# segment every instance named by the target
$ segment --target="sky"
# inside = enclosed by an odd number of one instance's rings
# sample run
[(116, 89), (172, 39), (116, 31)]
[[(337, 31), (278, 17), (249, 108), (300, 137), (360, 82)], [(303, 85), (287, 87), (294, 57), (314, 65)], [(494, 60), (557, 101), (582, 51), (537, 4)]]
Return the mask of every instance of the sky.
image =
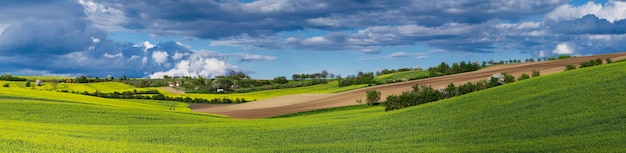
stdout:
[(564, 54), (582, 56), (626, 51), (626, 0), (595, 1), (579, 0), (407, 0), (396, 1), (374, 0), (173, 0), (138, 1), (118, 0), (39, 0), (35, 1), (3, 0), (0, 4), (0, 73), (9, 73), (14, 75), (113, 76), (160, 78), (164, 75), (213, 77), (227, 74), (232, 71), (244, 72), (254, 78), (269, 79), (278, 76), (306, 73), (315, 73), (323, 70), (344, 76), (362, 71), (371, 72), (387, 69), (429, 67), (444, 62), (503, 60), (549, 57)]

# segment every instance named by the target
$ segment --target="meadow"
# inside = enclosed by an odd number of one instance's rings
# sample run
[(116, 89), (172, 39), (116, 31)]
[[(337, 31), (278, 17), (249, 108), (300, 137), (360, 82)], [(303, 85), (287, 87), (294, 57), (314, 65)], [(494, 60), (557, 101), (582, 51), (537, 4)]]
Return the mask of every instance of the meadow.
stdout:
[(414, 78), (425, 78), (429, 76), (429, 72), (428, 71), (420, 70), (413, 70), (409, 71), (399, 72), (394, 73), (386, 74), (378, 76), (375, 77), (374, 80), (381, 83), (393, 82), (408, 81)]
[(169, 110), (160, 102), (110, 99), (17, 87), (0, 88), (0, 152), (309, 152), (313, 151), (320, 152), (622, 152), (626, 151), (626, 89), (626, 62), (617, 63), (573, 70), (529, 79), (431, 103), (385, 113), (383, 106), (359, 107), (296, 115), (292, 117), (247, 120), (231, 119), (220, 116), (194, 113), (184, 109)]

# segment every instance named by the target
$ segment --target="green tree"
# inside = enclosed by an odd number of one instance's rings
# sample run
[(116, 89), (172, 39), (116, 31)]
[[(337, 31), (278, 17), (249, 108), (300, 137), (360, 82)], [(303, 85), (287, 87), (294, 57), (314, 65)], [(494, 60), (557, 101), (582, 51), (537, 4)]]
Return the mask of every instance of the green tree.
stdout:
[(524, 73), (525, 74), (521, 74), (521, 75), (518, 79), (518, 81), (525, 80), (525, 79), (529, 79), (530, 77), (530, 76)]
[(25, 84), (26, 87), (30, 87), (31, 86), (31, 82), (29, 81), (28, 80)]
[(532, 70), (532, 77), (536, 77), (540, 76), (540, 72), (537, 70)]
[(374, 105), (378, 104), (380, 100), (381, 92), (379, 91), (374, 90), (370, 90), (365, 93), (367, 94), (366, 103), (369, 105)]
[(6, 83), (2, 86), (5, 87), (9, 87), (9, 85), (10, 84)]
[(576, 66), (572, 65), (573, 64), (569, 64), (565, 66), (566, 68), (566, 72), (568, 70), (572, 70), (576, 69)]

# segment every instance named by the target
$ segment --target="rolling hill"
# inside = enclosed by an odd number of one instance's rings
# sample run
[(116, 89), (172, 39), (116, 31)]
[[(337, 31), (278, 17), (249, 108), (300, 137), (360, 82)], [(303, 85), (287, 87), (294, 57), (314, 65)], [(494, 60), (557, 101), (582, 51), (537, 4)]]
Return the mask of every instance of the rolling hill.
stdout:
[(314, 94), (292, 95), (284, 97), (276, 97), (247, 103), (215, 107), (212, 105), (192, 105), (192, 110), (199, 112), (204, 112), (216, 114), (221, 114), (236, 118), (261, 118), (312, 110), (339, 107), (343, 106), (358, 105), (355, 100), (360, 98), (365, 99), (367, 90), (376, 90), (381, 92), (383, 100), (389, 95), (394, 94), (399, 94), (405, 91), (412, 90), (412, 86), (417, 84), (422, 85), (429, 85), (435, 88), (444, 87), (451, 83), (458, 84), (464, 84), (468, 82), (473, 82), (485, 79), (494, 74), (504, 72), (511, 74), (517, 78), (523, 73), (530, 74), (535, 69), (540, 71), (542, 75), (555, 73), (565, 71), (565, 66), (571, 64), (577, 64), (599, 58), (603, 59), (610, 58), (616, 61), (626, 58), (626, 53), (615, 53), (609, 54), (571, 58), (560, 60), (514, 64), (492, 66), (477, 71), (416, 80), (391, 84), (382, 85), (364, 88), (337, 93), (325, 94)]
[(242, 120), (190, 112), (189, 110), (169, 110), (157, 103), (106, 99), (80, 95), (12, 87), (0, 89), (0, 152), (308, 152), (312, 151), (323, 152), (625, 152), (626, 145), (626, 83), (626, 61), (559, 73), (535, 78), (435, 102), (395, 111), (385, 112), (381, 106), (342, 110), (285, 118)]

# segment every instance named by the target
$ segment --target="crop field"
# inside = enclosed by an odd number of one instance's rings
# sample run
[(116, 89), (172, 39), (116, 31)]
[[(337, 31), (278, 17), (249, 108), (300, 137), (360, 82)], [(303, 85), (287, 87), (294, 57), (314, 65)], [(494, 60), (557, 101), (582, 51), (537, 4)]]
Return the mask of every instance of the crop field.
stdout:
[(311, 151), (328, 152), (622, 152), (626, 151), (626, 83), (626, 62), (574, 70), (535, 78), (435, 102), (386, 113), (381, 106), (367, 107), (356, 106), (351, 108), (312, 113), (283, 118), (241, 120), (225, 118), (221, 116), (194, 113), (186, 109), (169, 110), (167, 104), (152, 101), (105, 99), (80, 95), (15, 87), (0, 88), (0, 152), (252, 152), (307, 152)]
[(375, 77), (375, 81), (384, 83), (398, 80), (407, 81), (411, 79), (412, 78), (421, 77), (425, 77), (429, 76), (429, 72), (428, 71), (418, 70), (410, 70), (412, 71), (408, 71), (393, 73), (382, 75)]
[(270, 98), (280, 96), (296, 94), (302, 94), (325, 93), (332, 93), (344, 91), (361, 88), (365, 87), (367, 85), (353, 85), (342, 87), (338, 87), (338, 81), (331, 81), (330, 83), (303, 87), (282, 89), (266, 90), (244, 93), (220, 94), (175, 94), (156, 88), (147, 88), (150, 89), (158, 89), (162, 93), (167, 96), (175, 97), (184, 96), (182, 97), (188, 96), (192, 98), (203, 98), (207, 99), (220, 98), (229, 98), (233, 99), (238, 98), (244, 98), (247, 100), (258, 100)]

